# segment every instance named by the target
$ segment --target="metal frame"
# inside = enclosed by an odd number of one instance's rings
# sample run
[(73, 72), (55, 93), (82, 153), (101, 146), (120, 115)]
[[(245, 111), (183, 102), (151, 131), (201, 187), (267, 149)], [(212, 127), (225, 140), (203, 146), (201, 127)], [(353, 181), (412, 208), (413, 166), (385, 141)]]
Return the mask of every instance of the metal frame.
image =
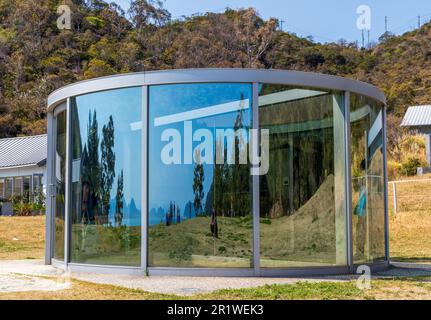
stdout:
[[(254, 175), (252, 178), (252, 199), (253, 221), (253, 258), (254, 276), (260, 276), (261, 272), (260, 261), (260, 176)], [(252, 129), (259, 129), (259, 100), (258, 83), (253, 83), (252, 90), (253, 90), (252, 111)], [(256, 145), (260, 145), (260, 141), (256, 141)]]
[(346, 205), (346, 234), (347, 256), (347, 263), (349, 267), (349, 272), (352, 273), (354, 272), (353, 242), (353, 236), (352, 232), (353, 228), (352, 219), (352, 214), (353, 210), (352, 205), (352, 187), (351, 158), (351, 146), (350, 142), (351, 138), (350, 125), (350, 101), (351, 97), (350, 92), (345, 92), (344, 97), (344, 109), (345, 113), (344, 130), (345, 140), (346, 144), (345, 149), (345, 171)]
[(45, 264), (50, 264), (53, 255), (52, 253), (53, 239), (52, 241), (53, 227), (53, 215), (54, 207), (52, 203), (52, 191), (53, 171), (53, 167), (52, 162), (54, 157), (52, 156), (53, 152), (54, 141), (54, 115), (52, 112), (47, 114), (48, 122), (48, 127), (47, 131), (48, 135), (47, 147), (48, 155), (47, 160), (46, 195), (46, 215), (45, 238)]
[[(68, 113), (68, 107), (67, 100), (56, 107), (54, 111), (48, 113), (48, 143), (47, 147), (48, 151), (47, 158), (47, 167), (46, 206), (46, 217), (45, 238), (46, 242), (45, 255), (45, 263), (56, 265), (60, 264), (67, 267), (67, 263), (54, 259), (55, 215), (54, 213), (55, 207), (54, 203), (56, 194), (55, 179), (55, 171), (53, 170), (55, 166), (55, 160), (56, 136), (57, 117), (62, 111)], [(70, 210), (67, 207), (66, 211)], [(68, 249), (65, 254), (68, 252)]]
[(218, 82), (245, 83), (264, 83), (281, 84), (297, 86), (313, 87), (323, 89), (329, 89), (341, 91), (351, 91), (374, 99), (386, 104), (386, 99), (383, 93), (375, 87), (367, 83), (335, 76), (321, 74), (308, 72), (273, 70), (243, 69), (189, 69), (177, 70), (155, 71), (117, 75), (78, 82), (74, 84), (66, 86), (53, 92), (48, 98), (48, 111), (52, 111), (57, 105), (64, 101), (69, 97), (106, 90), (140, 86), (147, 85), (164, 84), (195, 83), (199, 82), (212, 83)]
[(149, 95), (149, 91), (148, 86), (143, 86), (142, 89), (142, 134), (141, 167), (141, 193), (142, 201), (141, 208), (142, 206), (141, 222), (142, 220), (141, 229), (141, 269), (142, 273), (147, 274), (148, 258), (148, 187), (148, 158), (147, 153), (149, 141), (148, 126), (148, 115)]
[(71, 97), (68, 97), (66, 105), (66, 155), (65, 186), (65, 225), (64, 254), (64, 259), (66, 267), (67, 267), (70, 260), (70, 252), (71, 226), (70, 204), (71, 202), (71, 179), (72, 157), (72, 147), (71, 138), (72, 130), (71, 111)]
[[(351, 93), (363, 95), (386, 105), (386, 98), (380, 90), (366, 83), (323, 74), (275, 70), (237, 69), (188, 69), (184, 70), (154, 71), (119, 75), (84, 81), (61, 88), (50, 95), (48, 99), (48, 171), (47, 176), (48, 196), (51, 201), (47, 201), (47, 217), (46, 236), (47, 246), (45, 262), (73, 272), (88, 272), (142, 275), (216, 276), (267, 276), (271, 277), (294, 276), (310, 276), (344, 274), (354, 273), (356, 269), (353, 258), (352, 217), (350, 127), (350, 99)], [(343, 93), (344, 107), (344, 126), (343, 131), (345, 146), (344, 160), (345, 164), (346, 212), (346, 231), (347, 265), (297, 268), (260, 268), (260, 176), (252, 176), (253, 240), (253, 262), (251, 268), (176, 268), (148, 267), (148, 141), (149, 131), (148, 118), (149, 86), (164, 84), (183, 84), (185, 83), (251, 83), (253, 92), (252, 115), (252, 128), (259, 129), (259, 83), (279, 84), (292, 86), (336, 90)], [(141, 186), (142, 193), (141, 240), (141, 267), (126, 267), (70, 263), (70, 210), (71, 128), (70, 101), (72, 97), (107, 90), (142, 86), (142, 158), (141, 169), (142, 173)], [(55, 115), (67, 109), (67, 163), (66, 172), (65, 257), (64, 261), (58, 261), (52, 258), (54, 208), (51, 195), (53, 174), (52, 170), (55, 141)], [(387, 199), (385, 196), (385, 227), (386, 261), (368, 264), (374, 272), (389, 267), (388, 214)], [(384, 178), (387, 183), (386, 152), (386, 108), (384, 107), (383, 123), (384, 147)], [(385, 184), (384, 191), (387, 197), (387, 184)]]
[(387, 156), (387, 108), (384, 104), (382, 111), (383, 116), (382, 117), (383, 125), (382, 123), (383, 133), (383, 147), (384, 153), (383, 151), (384, 171), (384, 197), (385, 201), (384, 205), (385, 217), (385, 260), (390, 264), (390, 253), (389, 230), (389, 216), (388, 193), (388, 179)]

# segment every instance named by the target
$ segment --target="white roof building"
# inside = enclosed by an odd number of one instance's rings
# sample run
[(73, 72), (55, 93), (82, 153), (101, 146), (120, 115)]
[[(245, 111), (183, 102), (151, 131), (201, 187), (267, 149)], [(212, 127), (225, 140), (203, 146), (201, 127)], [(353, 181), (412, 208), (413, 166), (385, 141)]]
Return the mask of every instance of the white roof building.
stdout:
[(32, 136), (0, 139), (0, 201), (4, 203), (10, 202), (12, 196), (17, 195), (33, 194), (35, 191), (40, 190), (46, 191), (46, 170), (47, 148), (47, 135), (39, 135), (37, 136)]
[(422, 134), (426, 135), (426, 156), (428, 164), (431, 165), (431, 105), (423, 105), (419, 106), (415, 106), (409, 107), (403, 120), (401, 124), (402, 127), (407, 127), (411, 129), (411, 130), (415, 130)]

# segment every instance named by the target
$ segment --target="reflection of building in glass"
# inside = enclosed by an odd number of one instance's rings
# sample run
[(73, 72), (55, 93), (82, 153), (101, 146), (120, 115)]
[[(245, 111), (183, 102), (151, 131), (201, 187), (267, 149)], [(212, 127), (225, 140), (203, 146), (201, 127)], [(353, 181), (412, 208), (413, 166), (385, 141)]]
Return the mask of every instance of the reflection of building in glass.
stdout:
[[(388, 266), (385, 150), (385, 99), (382, 93), (368, 84), (326, 75), (283, 71), (215, 69), (137, 73), (82, 82), (56, 91), (49, 97), (50, 127), (50, 158), (57, 147), (60, 161), (50, 162), (50, 173), (59, 172), (55, 196), (49, 205), (48, 224), (47, 262), (82, 270), (120, 270), (127, 273), (217, 275), (275, 275), (345, 273), (354, 272), (354, 264), (369, 264), (376, 268)], [(268, 161), (268, 170), (260, 176), (251, 174), (254, 168), (249, 159), (252, 129), (264, 129), (269, 132), (268, 151), (260, 149), (261, 161)]]

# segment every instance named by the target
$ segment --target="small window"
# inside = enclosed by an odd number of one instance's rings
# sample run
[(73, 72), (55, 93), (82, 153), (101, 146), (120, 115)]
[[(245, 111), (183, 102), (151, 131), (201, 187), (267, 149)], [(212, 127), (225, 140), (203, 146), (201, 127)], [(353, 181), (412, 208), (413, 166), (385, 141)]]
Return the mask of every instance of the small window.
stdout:
[(35, 193), (42, 190), (43, 188), (42, 180), (42, 176), (40, 175), (34, 175), (33, 178), (33, 192)]
[(4, 199), (4, 179), (0, 179), (0, 201)]
[(16, 196), (22, 196), (22, 177), (16, 177), (14, 178), (13, 195)]
[(26, 200), (24, 201), (29, 202), (31, 198), (31, 176), (26, 176), (22, 178), (23, 180), (23, 200)]
[(4, 193), (4, 197), (6, 201), (9, 200), (12, 195), (12, 192), (13, 178), (6, 178), (5, 180)]

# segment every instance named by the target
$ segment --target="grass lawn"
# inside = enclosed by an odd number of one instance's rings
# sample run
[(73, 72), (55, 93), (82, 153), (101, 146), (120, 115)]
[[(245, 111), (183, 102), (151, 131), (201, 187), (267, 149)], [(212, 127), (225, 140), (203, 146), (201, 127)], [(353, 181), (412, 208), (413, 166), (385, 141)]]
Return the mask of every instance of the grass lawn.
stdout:
[[(187, 297), (152, 293), (109, 285), (103, 285), (73, 280), (69, 289), (52, 292), (40, 292), (0, 293), (0, 300), (7, 299), (72, 299), (76, 300), (119, 299), (231, 299), (278, 299), (282, 300), (301, 299), (431, 299), (431, 277), (415, 277), (413, 278), (401, 278), (373, 280), (371, 290), (363, 291), (357, 288), (355, 281), (333, 282), (301, 282), (289, 285), (274, 285), (248, 289), (222, 290), (207, 294), (198, 294)], [(390, 226), (390, 246), (392, 261), (431, 262), (431, 205), (431, 197), (426, 197), (431, 191), (431, 181), (418, 183), (408, 183), (398, 185), (398, 202), (399, 212), (395, 215), (392, 209), (392, 191), (391, 184), (389, 188)], [(41, 259), (44, 255), (44, 217), (0, 217), (0, 259)]]
[[(396, 215), (390, 212), (390, 244), (391, 256), (393, 261), (431, 262), (431, 226), (431, 209), (429, 210), (401, 211)], [(0, 217), (0, 260), (41, 259), (44, 257), (44, 217)]]
[[(393, 190), (391, 182), (388, 189), (390, 216), (390, 245), (391, 259), (394, 261), (403, 261), (410, 262), (431, 263), (431, 197), (428, 196), (431, 194), (431, 181), (424, 180), (431, 178), (429, 174), (421, 178), (425, 181), (400, 183), (397, 184), (398, 209), (397, 215), (393, 212)], [(404, 178), (404, 180), (422, 180), (418, 177)]]
[(109, 285), (103, 285), (73, 280), (70, 289), (53, 292), (31, 292), (9, 293), (0, 293), (0, 300), (14, 299), (25, 300), (137, 300), (165, 300), (178, 299), (185, 300), (189, 299), (204, 300), (208, 299), (221, 300), (229, 299), (238, 300), (250, 299), (263, 300), (267, 299), (272, 300), (355, 300), (414, 299), (431, 299), (431, 278), (417, 278), (374, 280), (371, 289), (363, 291), (357, 288), (355, 281), (337, 282), (300, 282), (289, 285), (274, 285), (248, 289), (226, 290), (221, 290), (205, 294), (199, 294), (187, 297), (152, 293)]
[(45, 242), (45, 216), (27, 217), (4, 217), (0, 216), (0, 260), (40, 259), (44, 258)]

